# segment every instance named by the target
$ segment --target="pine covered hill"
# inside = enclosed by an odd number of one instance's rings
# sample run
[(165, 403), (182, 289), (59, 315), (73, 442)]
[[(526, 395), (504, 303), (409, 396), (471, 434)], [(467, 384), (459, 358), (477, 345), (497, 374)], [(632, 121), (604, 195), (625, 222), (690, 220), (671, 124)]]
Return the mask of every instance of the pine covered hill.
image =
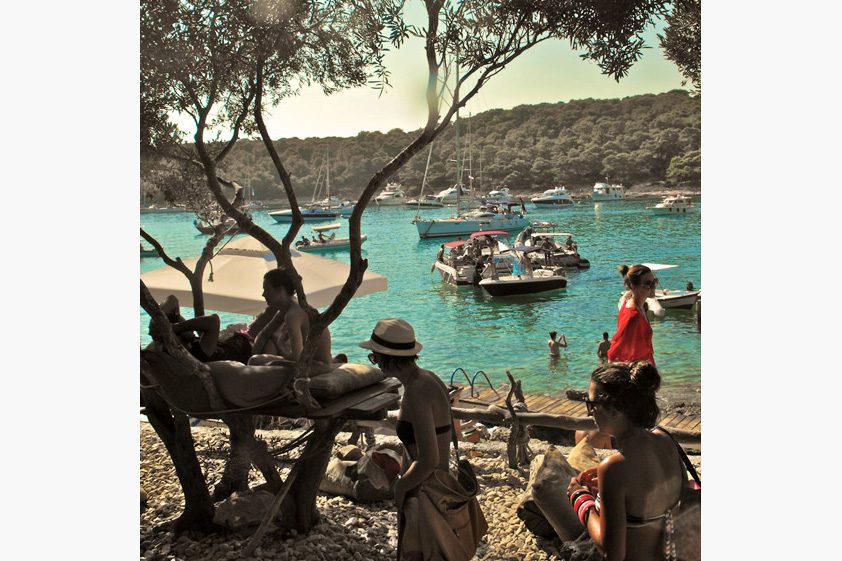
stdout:
[[(608, 100), (589, 99), (558, 103), (519, 106), (509, 110), (490, 110), (459, 121), (463, 150), (470, 154), (474, 185), (484, 192), (507, 185), (514, 193), (531, 193), (561, 184), (571, 187), (589, 187), (605, 178), (631, 186), (638, 184), (698, 187), (701, 179), (700, 134), (701, 114), (699, 97), (691, 97), (685, 90)], [(361, 132), (355, 138), (293, 138), (276, 141), (297, 192), (307, 200), (312, 193), (329, 148), (331, 193), (355, 200), (371, 176), (418, 133), (395, 129), (387, 133)], [(271, 163), (259, 141), (241, 141), (225, 161), (223, 171), (226, 176), (254, 188), (256, 200), (269, 200), (285, 198)], [(454, 184), (456, 179), (455, 154), (455, 130), (453, 126), (434, 141), (425, 192), (434, 194)], [(426, 150), (414, 157), (393, 180), (400, 182), (411, 196), (417, 194), (421, 187), (427, 155)], [(469, 182), (466, 161), (464, 183)]]

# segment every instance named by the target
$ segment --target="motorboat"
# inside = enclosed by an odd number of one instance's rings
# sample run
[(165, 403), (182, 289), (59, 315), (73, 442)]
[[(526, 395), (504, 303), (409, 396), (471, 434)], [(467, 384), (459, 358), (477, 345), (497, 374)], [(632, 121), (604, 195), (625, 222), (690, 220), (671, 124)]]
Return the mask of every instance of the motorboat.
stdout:
[(409, 200), (405, 203), (407, 207), (412, 208), (426, 209), (433, 208), (441, 208), (445, 206), (436, 196), (431, 195), (427, 195), (422, 198)]
[(401, 206), (405, 204), (406, 199), (405, 194), (401, 186), (396, 183), (392, 182), (387, 184), (385, 188), (373, 199), (378, 206)]
[[(420, 239), (436, 237), (454, 237), (466, 235), (479, 231), (500, 230), (509, 232), (521, 230), (529, 224), (522, 212), (515, 209), (520, 203), (509, 201), (499, 201), (495, 202), (486, 202), (484, 206), (464, 214), (458, 212), (456, 217), (436, 219), (422, 219), (417, 217), (412, 221), (416, 225)], [(461, 210), (457, 206), (457, 211)]]
[[(509, 245), (498, 238), (503, 237), (508, 238), (508, 232), (502, 231), (482, 231), (471, 234), (469, 239), (452, 241), (442, 244), (431, 269), (439, 271), (443, 281), (459, 286), (464, 285), (477, 285), (483, 274), (490, 275), (488, 267), (493, 262), (496, 269), (501, 267), (502, 255), (509, 251)], [(508, 271), (507, 267), (503, 266), (500, 270), (504, 273)]]
[(603, 182), (596, 182), (593, 188), (592, 197), (591, 197), (594, 202), (603, 202), (621, 200), (625, 200), (625, 187), (620, 184), (611, 184)]
[[(301, 213), (302, 217), (305, 222), (314, 222), (334, 220), (340, 217), (340, 213), (338, 209), (330, 209), (317, 205), (312, 205), (301, 209)], [(286, 209), (267, 213), (277, 222), (280, 223), (291, 223), (293, 219), (292, 209)]]
[(458, 199), (464, 196), (470, 196), (472, 193), (471, 189), (461, 184), (457, 184), (447, 189), (440, 191), (435, 197), (445, 205), (451, 205), (456, 204)]
[(538, 205), (552, 205), (565, 206), (575, 204), (572, 198), (565, 187), (561, 186), (546, 190), (538, 197), (533, 197), (531, 200), (532, 203)]
[[(339, 238), (334, 231), (328, 236), (324, 233), (341, 228), (341, 224), (337, 222), (326, 225), (313, 227), (314, 234), (311, 239), (304, 236), (299, 240), (295, 242), (295, 249), (300, 251), (309, 252), (324, 252), (347, 249), (350, 247), (350, 237), (345, 237)], [(367, 234), (361, 234), (361, 244), (367, 240)]]
[[(700, 298), (701, 289), (695, 289), (692, 283), (688, 283), (684, 290), (677, 290), (665, 288), (660, 288), (656, 289), (654, 298), (662, 308), (669, 309), (673, 308), (682, 309), (692, 309)], [(678, 265), (674, 265), (651, 263), (642, 263), (654, 272), (658, 271), (678, 268)]]
[(550, 268), (532, 269), (526, 254), (537, 250), (535, 248), (516, 246), (507, 254), (510, 273), (499, 275), (499, 269), (495, 269), (495, 273), (479, 281), (479, 286), (494, 297), (514, 296), (539, 293), (567, 288), (568, 281), (562, 268)]
[(337, 210), (340, 215), (345, 216), (350, 216), (354, 209), (356, 203), (349, 200), (341, 200), (338, 196), (332, 195), (314, 204), (328, 210)]
[(508, 199), (510, 196), (510, 191), (508, 187), (501, 187), (503, 188), (493, 190), (488, 193), (488, 197), (491, 199)]
[(590, 267), (590, 262), (579, 254), (578, 245), (573, 239), (573, 233), (556, 231), (556, 224), (552, 222), (534, 222), (516, 237), (516, 244), (528, 247), (533, 247), (537, 251), (530, 252), (528, 256), (534, 266), (549, 267), (561, 267), (569, 269), (585, 269)]
[(668, 215), (685, 214), (696, 210), (690, 197), (678, 194), (667, 195), (660, 203), (653, 206), (645, 207), (649, 210), (658, 215)]

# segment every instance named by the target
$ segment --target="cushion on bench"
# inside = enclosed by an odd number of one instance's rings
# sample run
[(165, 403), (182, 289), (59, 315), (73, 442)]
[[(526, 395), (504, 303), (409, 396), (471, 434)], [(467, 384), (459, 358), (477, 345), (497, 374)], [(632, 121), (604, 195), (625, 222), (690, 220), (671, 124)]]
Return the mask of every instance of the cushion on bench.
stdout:
[(316, 375), (310, 378), (310, 392), (316, 400), (331, 400), (353, 391), (376, 383), (386, 378), (382, 371), (375, 367), (367, 365), (347, 363), (341, 365), (329, 372)]

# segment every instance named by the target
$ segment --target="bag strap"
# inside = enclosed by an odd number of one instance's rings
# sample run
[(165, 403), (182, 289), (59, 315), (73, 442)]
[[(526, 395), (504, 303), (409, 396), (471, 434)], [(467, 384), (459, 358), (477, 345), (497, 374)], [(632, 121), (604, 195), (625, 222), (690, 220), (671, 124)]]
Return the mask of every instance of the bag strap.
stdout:
[(691, 475), (696, 483), (701, 487), (701, 481), (687, 454), (670, 432), (666, 430), (663, 426), (658, 425), (656, 428), (664, 432), (672, 440), (676, 447), (683, 463), (687, 470)]

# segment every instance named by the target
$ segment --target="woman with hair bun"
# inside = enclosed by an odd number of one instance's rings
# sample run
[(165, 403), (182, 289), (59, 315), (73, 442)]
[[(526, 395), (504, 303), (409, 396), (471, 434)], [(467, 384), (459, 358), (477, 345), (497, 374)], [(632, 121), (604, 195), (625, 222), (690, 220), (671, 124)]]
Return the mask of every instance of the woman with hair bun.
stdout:
[(631, 266), (623, 265), (617, 268), (624, 279), (624, 284), (629, 289), (620, 305), (617, 323), (617, 330), (612, 338), (608, 353), (608, 361), (624, 361), (629, 362), (643, 360), (655, 365), (652, 341), (652, 329), (648, 319), (644, 305), (647, 298), (654, 297), (658, 280), (647, 266), (639, 264)]
[(601, 462), (598, 467), (583, 472), (570, 481), (568, 496), (586, 531), (603, 553), (606, 561), (646, 561), (674, 559), (673, 520), (683, 487), (687, 482), (684, 466), (675, 444), (669, 435), (655, 427), (660, 412), (654, 395), (660, 385), (660, 376), (652, 364), (641, 361), (632, 363), (609, 363), (593, 371), (586, 403), (589, 415), (593, 417), (600, 432), (614, 437), (618, 451)]

